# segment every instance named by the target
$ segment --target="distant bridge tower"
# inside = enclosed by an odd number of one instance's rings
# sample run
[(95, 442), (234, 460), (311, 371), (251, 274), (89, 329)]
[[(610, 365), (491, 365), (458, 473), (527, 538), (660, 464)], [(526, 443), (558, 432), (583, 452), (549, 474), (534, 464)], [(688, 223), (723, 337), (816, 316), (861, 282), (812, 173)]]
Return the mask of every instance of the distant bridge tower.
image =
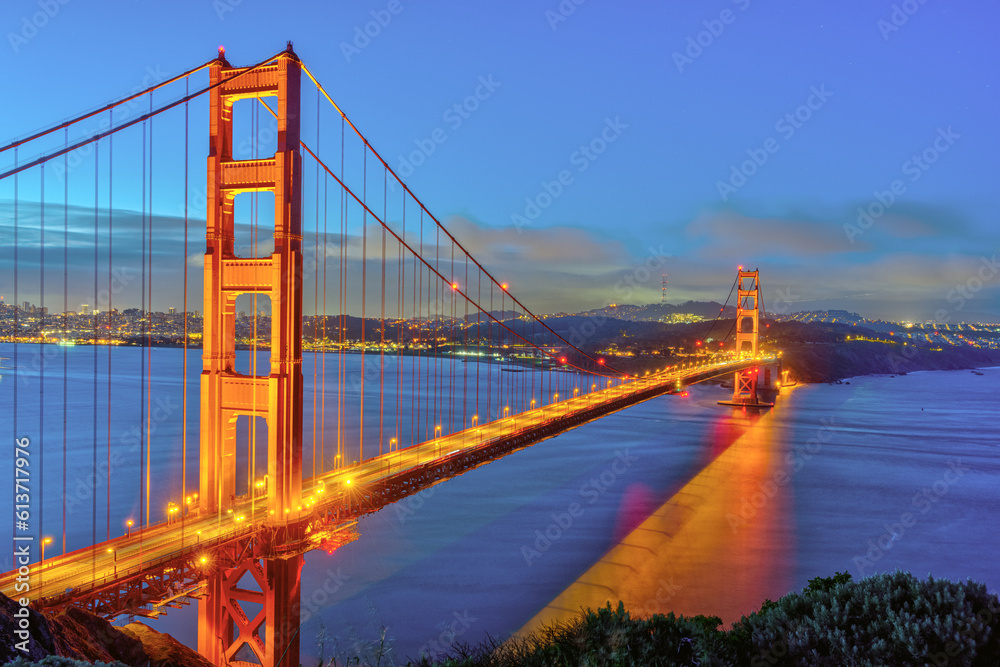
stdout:
[(759, 270), (745, 271), (741, 267), (738, 274), (737, 289), (738, 294), (736, 322), (736, 337), (735, 341), (737, 356), (741, 358), (745, 356), (756, 357), (758, 352), (759, 330)]
[[(760, 295), (759, 270), (745, 271), (740, 266), (737, 281), (737, 304), (735, 345), (737, 358), (757, 359), (759, 347), (759, 315)], [(733, 398), (731, 402), (720, 401), (720, 404), (748, 407), (771, 407), (771, 404), (761, 403), (758, 397), (758, 390), (761, 366), (754, 367), (735, 372)], [(765, 368), (766, 379), (765, 384), (770, 385), (770, 368)]]
[[(208, 198), (204, 288), (203, 370), (201, 380), (200, 511), (223, 512), (241, 492), (236, 489), (236, 419), (242, 415), (265, 418), (268, 438), (266, 507), (276, 524), (296, 510), (301, 500), (302, 420), (301, 325), (302, 304), (300, 106), (301, 64), (290, 48), (269, 64), (252, 69), (230, 67), (223, 50), (211, 66), (210, 133), (208, 164)], [(299, 665), (300, 555), (273, 559), (261, 537), (252, 550), (218, 564), (207, 582), (206, 597), (199, 602), (199, 653), (218, 666), (254, 661), (266, 667)], [(272, 317), (269, 374), (250, 376), (235, 372), (235, 300), (243, 292), (270, 296)], [(277, 97), (277, 149), (273, 158), (233, 160), (233, 111), (236, 100)], [(274, 192), (274, 251), (269, 257), (237, 258), (234, 249), (234, 200), (239, 193)], [(248, 613), (247, 602), (262, 607), (258, 613)]]

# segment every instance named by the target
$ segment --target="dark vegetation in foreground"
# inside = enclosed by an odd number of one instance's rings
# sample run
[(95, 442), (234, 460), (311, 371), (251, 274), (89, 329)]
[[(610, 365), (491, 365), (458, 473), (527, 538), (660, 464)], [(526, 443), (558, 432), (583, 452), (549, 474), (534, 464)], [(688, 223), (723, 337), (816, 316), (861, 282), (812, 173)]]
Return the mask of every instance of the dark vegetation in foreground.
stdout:
[(774, 602), (766, 600), (761, 608), (722, 631), (720, 618), (712, 616), (678, 617), (671, 614), (635, 619), (621, 605), (585, 612), (577, 622), (551, 627), (528, 637), (500, 642), (490, 641), (477, 647), (455, 644), (449, 657), (437, 663), (425, 658), (416, 665), (454, 667), (663, 665), (729, 665), (755, 667), (762, 665), (928, 665), (997, 666), (1000, 662), (1000, 599), (979, 582), (955, 583), (941, 579), (920, 579), (900, 571), (890, 574), (879, 574), (854, 583), (848, 573), (813, 579), (801, 593), (791, 593)]
[[(423, 667), (594, 666), (659, 666), (682, 665), (754, 667), (776, 665), (955, 665), (985, 667), (1000, 665), (1000, 598), (976, 582), (957, 583), (935, 578), (921, 579), (900, 571), (872, 576), (855, 583), (847, 572), (812, 580), (801, 593), (791, 593), (774, 602), (766, 600), (761, 608), (723, 631), (720, 618), (712, 616), (679, 617), (671, 614), (634, 619), (622, 605), (587, 611), (574, 622), (550, 627), (532, 635), (501, 642), (490, 640), (481, 645), (453, 644), (450, 655), (436, 662), (426, 656), (409, 664)], [(31, 649), (26, 656), (6, 645), (2, 661), (21, 667), (81, 667), (86, 665), (203, 667), (209, 663), (171, 638), (135, 624), (121, 630), (78, 609), (48, 618), (33, 612)], [(392, 664), (391, 651), (381, 646), (364, 658), (324, 661), (325, 666)], [(0, 596), (0, 627), (12, 638), (14, 602)]]

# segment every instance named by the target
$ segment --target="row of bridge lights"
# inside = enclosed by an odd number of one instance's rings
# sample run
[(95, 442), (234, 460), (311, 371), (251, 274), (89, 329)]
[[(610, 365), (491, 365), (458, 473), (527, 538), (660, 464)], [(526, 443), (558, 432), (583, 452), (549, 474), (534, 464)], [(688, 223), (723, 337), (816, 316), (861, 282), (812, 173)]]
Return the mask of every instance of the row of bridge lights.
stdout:
[[(173, 501), (169, 501), (166, 507), (167, 517), (168, 524), (172, 522), (174, 518), (180, 511), (180, 507)], [(125, 520), (124, 524), (125, 528), (125, 535), (127, 538), (131, 536), (131, 530), (134, 525), (134, 520), (130, 518)], [(198, 500), (198, 493), (194, 493), (186, 497), (186, 504), (190, 505)], [(52, 537), (44, 537), (42, 543), (43, 547), (42, 554), (44, 560), (44, 545), (52, 542)]]
[[(180, 507), (171, 500), (167, 506), (168, 525), (180, 511)], [(43, 563), (45, 547), (53, 542), (52, 537), (44, 537), (41, 542), (41, 559)], [(131, 530), (134, 524), (133, 519), (127, 519), (125, 523), (126, 531), (126, 537), (131, 537)], [(198, 493), (193, 493), (185, 498), (186, 505), (190, 505), (198, 500)], [(308, 508), (318, 502), (313, 496), (309, 496), (304, 502), (304, 506)], [(390, 438), (390, 453), (395, 444), (395, 451), (399, 451), (397, 438)], [(262, 479), (255, 482), (255, 489), (262, 489), (266, 484), (266, 480)], [(442, 425), (435, 425), (435, 439), (439, 439), (442, 431)], [(239, 523), (245, 520), (245, 515), (235, 515), (233, 523)], [(472, 416), (473, 428), (477, 427), (479, 418), (478, 414)], [(510, 406), (504, 406), (504, 418), (508, 418), (510, 413)], [(530, 402), (530, 409), (534, 409), (538, 399), (532, 398)], [(109, 548), (108, 552), (113, 554), (116, 563), (117, 553), (113, 548)], [(559, 393), (553, 393), (553, 402), (559, 402)], [(573, 392), (574, 398), (578, 397), (580, 388), (575, 387)], [(597, 383), (592, 383), (591, 388), (592, 392), (596, 391)], [(325, 485), (317, 491), (318, 495), (325, 491)], [(207, 562), (207, 557), (203, 556), (200, 560), (203, 564)], [(612, 387), (612, 380), (608, 380), (608, 388)], [(233, 510), (228, 508), (227, 513), (233, 514)], [(346, 484), (350, 485), (351, 481), (347, 479)], [(290, 509), (286, 508), (284, 512), (289, 513)], [(296, 509), (301, 510), (302, 505)]]
[[(389, 453), (398, 452), (399, 448), (398, 439), (392, 436), (389, 441)], [(442, 425), (435, 425), (434, 440), (441, 438)], [(475, 414), (471, 416), (472, 424), (472, 428), (476, 428), (479, 424), (479, 415)], [(510, 405), (503, 407), (503, 419), (509, 418), (510, 414)], [(530, 401), (530, 410), (534, 410), (537, 403), (537, 399), (533, 397)], [(560, 394), (557, 392), (552, 395), (552, 404), (558, 402)], [(573, 388), (573, 398), (579, 397), (580, 387)], [(597, 384), (593, 383), (590, 388), (592, 393), (596, 392)], [(612, 387), (613, 380), (608, 380), (608, 389)], [(481, 435), (481, 428), (478, 433)]]

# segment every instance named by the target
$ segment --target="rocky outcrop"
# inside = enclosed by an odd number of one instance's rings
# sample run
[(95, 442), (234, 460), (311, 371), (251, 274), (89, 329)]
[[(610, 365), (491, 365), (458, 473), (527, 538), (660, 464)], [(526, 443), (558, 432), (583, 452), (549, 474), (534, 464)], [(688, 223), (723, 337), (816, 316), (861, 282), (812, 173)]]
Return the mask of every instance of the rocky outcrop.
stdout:
[[(168, 667), (211, 667), (211, 663), (169, 635), (157, 632), (142, 623), (132, 623), (120, 629), (103, 619), (76, 608), (56, 613), (41, 613), (29, 608), (26, 623), (18, 602), (0, 594), (0, 660), (0, 665), (20, 657), (27, 661), (41, 661), (45, 656), (54, 655), (89, 662), (120, 663), (137, 667), (155, 666)], [(25, 625), (28, 636), (23, 639), (15, 633)]]

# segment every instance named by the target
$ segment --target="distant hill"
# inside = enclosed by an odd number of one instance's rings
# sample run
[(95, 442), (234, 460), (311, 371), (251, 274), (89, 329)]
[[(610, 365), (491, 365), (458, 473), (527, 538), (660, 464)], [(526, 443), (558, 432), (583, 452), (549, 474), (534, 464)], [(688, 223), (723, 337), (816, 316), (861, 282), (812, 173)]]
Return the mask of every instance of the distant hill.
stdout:
[(771, 344), (783, 351), (782, 362), (785, 369), (791, 371), (791, 376), (801, 382), (829, 382), (857, 376), (873, 374), (896, 374), (922, 370), (946, 370), (969, 369), (997, 364), (1000, 360), (1000, 350), (963, 345), (959, 346), (915, 341), (886, 335), (883, 331), (849, 322), (828, 323), (816, 320), (808, 322), (793, 320), (777, 323), (768, 330), (766, 337)]
[[(717, 302), (688, 301), (680, 304), (660, 303), (642, 305), (628, 304), (618, 304), (577, 314), (590, 317), (598, 316), (638, 322), (642, 321), (651, 322), (662, 322), (671, 320), (671, 316), (686, 315), (693, 315), (703, 319), (713, 319), (718, 316), (723, 306)], [(736, 308), (728, 305), (723, 312), (723, 317), (734, 317), (736, 313)]]

